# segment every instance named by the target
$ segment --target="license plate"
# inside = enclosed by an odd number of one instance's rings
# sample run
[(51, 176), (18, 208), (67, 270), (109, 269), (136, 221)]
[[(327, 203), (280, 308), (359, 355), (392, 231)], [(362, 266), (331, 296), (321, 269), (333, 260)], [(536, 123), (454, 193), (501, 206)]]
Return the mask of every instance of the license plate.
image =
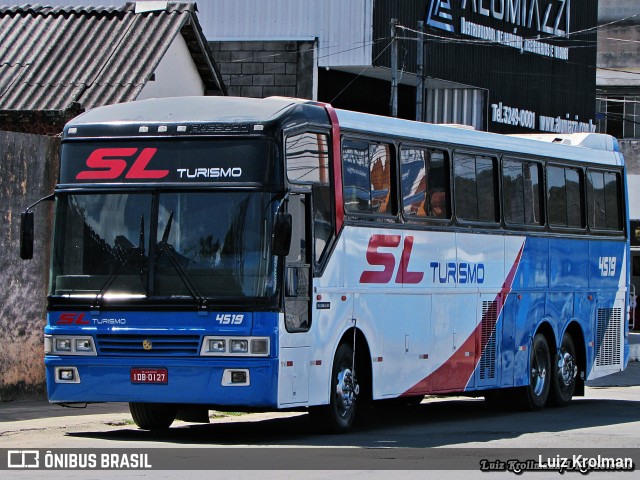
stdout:
[(131, 368), (130, 375), (131, 383), (158, 384), (164, 384), (168, 383), (168, 372), (166, 368)]

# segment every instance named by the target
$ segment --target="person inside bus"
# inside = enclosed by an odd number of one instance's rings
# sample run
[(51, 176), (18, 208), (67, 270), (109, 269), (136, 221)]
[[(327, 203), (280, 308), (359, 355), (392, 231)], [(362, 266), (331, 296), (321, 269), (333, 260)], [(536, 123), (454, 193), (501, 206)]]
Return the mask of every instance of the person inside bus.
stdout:
[(446, 214), (446, 199), (444, 191), (435, 191), (431, 193), (429, 203), (429, 216), (437, 218), (445, 218)]

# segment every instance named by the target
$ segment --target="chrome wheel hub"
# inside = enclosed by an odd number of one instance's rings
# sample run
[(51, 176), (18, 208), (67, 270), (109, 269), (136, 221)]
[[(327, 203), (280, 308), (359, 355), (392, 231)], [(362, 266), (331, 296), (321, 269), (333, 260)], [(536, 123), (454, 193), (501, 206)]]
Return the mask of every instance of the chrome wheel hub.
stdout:
[(336, 389), (336, 397), (339, 414), (344, 417), (349, 415), (354, 406), (357, 394), (359, 389), (357, 384), (355, 383), (352, 371), (348, 368), (343, 368), (338, 374)]
[(575, 380), (578, 370), (576, 365), (575, 360), (568, 352), (564, 352), (559, 356), (558, 365), (558, 376), (561, 380), (562, 384), (567, 387), (571, 386)]

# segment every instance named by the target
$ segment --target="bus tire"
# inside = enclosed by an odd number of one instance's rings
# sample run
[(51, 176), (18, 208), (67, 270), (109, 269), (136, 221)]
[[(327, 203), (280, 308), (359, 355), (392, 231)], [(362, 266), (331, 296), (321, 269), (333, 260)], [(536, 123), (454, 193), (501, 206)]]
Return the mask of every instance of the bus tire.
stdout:
[(529, 370), (529, 385), (525, 387), (521, 390), (521, 405), (524, 409), (536, 411), (544, 408), (549, 397), (551, 378), (551, 364), (549, 347), (546, 338), (543, 334), (539, 333), (534, 337), (530, 353)]
[(560, 349), (552, 366), (552, 385), (550, 399), (550, 403), (555, 406), (565, 406), (570, 403), (575, 391), (578, 371), (576, 351), (572, 337), (566, 331), (562, 339)]
[(129, 406), (132, 417), (137, 426), (144, 430), (163, 430), (168, 429), (176, 418), (177, 409), (174, 405), (164, 404), (130, 402)]
[(309, 412), (316, 426), (322, 431), (329, 433), (344, 433), (350, 430), (356, 417), (358, 385), (354, 385), (354, 376), (352, 371), (353, 357), (352, 347), (346, 343), (341, 343), (337, 350), (333, 361), (330, 387), (329, 404), (312, 408)]

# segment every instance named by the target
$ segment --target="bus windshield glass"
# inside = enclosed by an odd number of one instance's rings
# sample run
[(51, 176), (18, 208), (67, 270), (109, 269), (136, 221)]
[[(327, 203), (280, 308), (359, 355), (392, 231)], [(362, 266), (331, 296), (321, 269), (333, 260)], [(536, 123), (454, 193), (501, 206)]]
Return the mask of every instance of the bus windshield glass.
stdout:
[(239, 299), (272, 297), (275, 293), (274, 260), (270, 253), (271, 245), (270, 238), (275, 205), (273, 193), (250, 191), (168, 191), (62, 194), (57, 198), (55, 229), (55, 247), (52, 265), (51, 295), (56, 296), (99, 298), (192, 298)]

